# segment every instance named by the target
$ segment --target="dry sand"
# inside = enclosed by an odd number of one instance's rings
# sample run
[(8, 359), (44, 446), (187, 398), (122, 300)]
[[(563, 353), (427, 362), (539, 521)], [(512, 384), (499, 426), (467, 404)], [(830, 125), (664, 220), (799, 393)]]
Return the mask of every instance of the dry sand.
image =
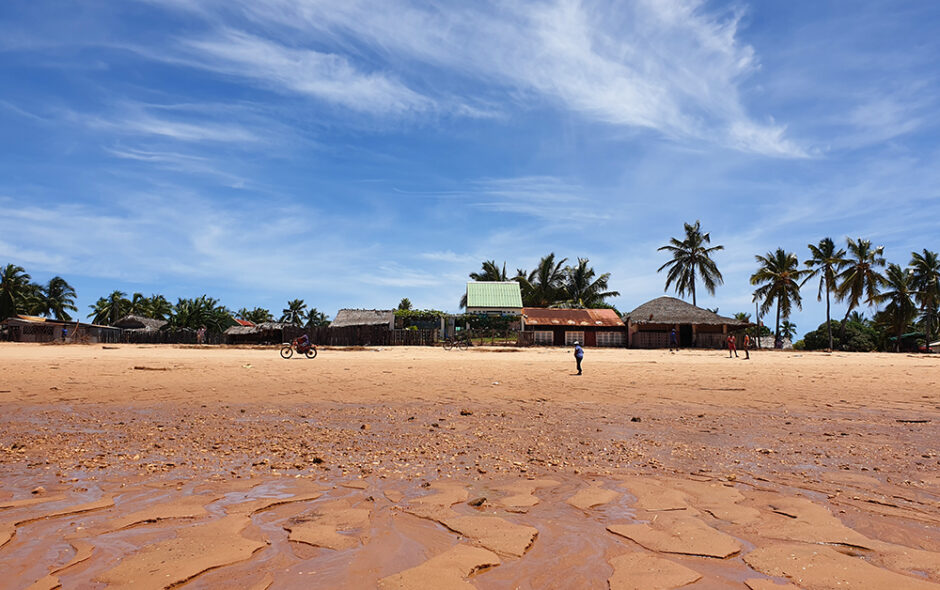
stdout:
[(575, 376), (570, 351), (560, 349), (443, 351), (434, 347), (320, 351), (318, 358), (281, 360), (274, 349), (0, 344), (0, 588), (294, 588), (808, 588), (940, 588), (940, 358), (904, 355), (755, 352), (750, 361), (728, 359), (720, 352), (587, 350), (584, 376)]

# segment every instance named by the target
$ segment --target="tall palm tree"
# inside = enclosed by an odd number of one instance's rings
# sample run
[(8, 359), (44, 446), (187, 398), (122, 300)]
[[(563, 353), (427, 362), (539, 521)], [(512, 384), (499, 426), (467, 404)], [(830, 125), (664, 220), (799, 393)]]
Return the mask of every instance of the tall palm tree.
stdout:
[(700, 277), (709, 293), (714, 294), (716, 286), (723, 284), (723, 277), (711, 257), (713, 253), (724, 249), (722, 245), (707, 247), (710, 242), (710, 234), (701, 232), (700, 221), (697, 220), (694, 225), (684, 223), (685, 239), (681, 241), (672, 237), (669, 244), (658, 248), (658, 252), (665, 250), (672, 253), (672, 259), (660, 267), (657, 272), (668, 269), (665, 291), (674, 284), (677, 292), (681, 297), (691, 292), (693, 305), (697, 305), (696, 294), (696, 280)]
[(288, 302), (287, 308), (283, 309), (280, 321), (299, 326), (304, 324), (306, 317), (306, 310), (307, 306), (302, 299), (295, 299)]
[(883, 246), (873, 248), (870, 240), (848, 238), (847, 243), (850, 256), (844, 268), (837, 276), (838, 285), (836, 293), (841, 301), (847, 300), (849, 305), (845, 317), (842, 321), (842, 331), (849, 315), (860, 303), (871, 305), (877, 302), (880, 288), (886, 280), (876, 269), (885, 266), (885, 260), (882, 256)]
[(126, 315), (131, 303), (126, 297), (126, 293), (115, 290), (107, 298), (101, 298), (94, 304), (89, 306), (93, 311), (87, 316), (94, 319), (92, 323), (112, 325)]
[(602, 304), (607, 297), (615, 297), (621, 294), (617, 291), (608, 291), (608, 284), (611, 273), (605, 273), (595, 278), (596, 274), (593, 268), (589, 266), (589, 258), (578, 258), (578, 265), (574, 267), (568, 267), (564, 269), (566, 277), (564, 287), (568, 305), (586, 308), (591, 308), (598, 304)]
[[(508, 281), (509, 278), (506, 272), (506, 265), (505, 260), (501, 270), (498, 266), (495, 260), (487, 260), (482, 263), (481, 272), (470, 272), (469, 277), (472, 281), (493, 282)], [(461, 309), (465, 308), (467, 302), (466, 293), (464, 293), (460, 301), (459, 305)]]
[(20, 311), (25, 311), (23, 301), (28, 295), (31, 276), (25, 272), (25, 268), (12, 264), (7, 264), (0, 274), (0, 320), (16, 315)]
[(924, 249), (922, 255), (912, 251), (912, 258), (910, 264), (913, 274), (913, 285), (917, 292), (916, 299), (922, 312), (926, 335), (928, 343), (933, 341), (934, 328), (940, 306), (940, 258), (936, 252)]
[(55, 275), (43, 289), (44, 309), (46, 314), (58, 320), (70, 321), (71, 317), (67, 310), (78, 311), (77, 307), (74, 305), (75, 301), (76, 293), (75, 289), (61, 277)]
[(775, 339), (779, 340), (781, 336), (781, 317), (788, 318), (794, 304), (801, 310), (800, 280), (807, 271), (800, 270), (798, 257), (793, 253), (786, 252), (781, 247), (774, 252), (769, 252), (764, 256), (755, 256), (756, 261), (760, 264), (759, 268), (750, 278), (751, 284), (758, 287), (754, 294), (755, 300), (761, 302), (760, 309), (762, 314), (766, 313), (772, 308), (775, 301), (777, 307), (776, 314)]
[(820, 301), (825, 290), (826, 304), (826, 323), (829, 346), (829, 350), (833, 350), (833, 339), (831, 325), (831, 307), (830, 294), (836, 290), (836, 276), (849, 261), (845, 258), (846, 251), (840, 247), (837, 251), (834, 241), (827, 236), (816, 245), (807, 244), (812, 257), (804, 263), (809, 270), (803, 282), (804, 283), (817, 276), (820, 278), (817, 300)]
[(892, 263), (887, 268), (883, 284), (886, 290), (880, 293), (876, 298), (879, 303), (888, 302), (881, 317), (887, 318), (894, 329), (896, 338), (895, 343), (895, 352), (900, 351), (901, 338), (905, 330), (916, 316), (917, 312), (917, 307), (914, 301), (915, 294), (914, 285), (914, 273), (907, 269), (903, 269), (899, 265)]
[(135, 292), (132, 296), (126, 313), (145, 317), (149, 317), (150, 300), (141, 293)]
[(549, 307), (560, 301), (564, 300), (563, 288), (565, 277), (563, 266), (567, 258), (556, 261), (554, 252), (540, 259), (539, 263), (535, 270), (528, 273), (521, 269), (517, 270), (517, 276), (513, 279), (519, 282), (522, 293), (523, 305), (531, 307)]

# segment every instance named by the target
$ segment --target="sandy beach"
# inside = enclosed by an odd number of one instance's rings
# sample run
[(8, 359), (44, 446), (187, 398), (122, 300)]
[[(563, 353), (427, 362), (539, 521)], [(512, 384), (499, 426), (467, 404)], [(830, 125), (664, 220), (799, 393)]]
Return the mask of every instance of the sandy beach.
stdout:
[(477, 348), (465, 352), (413, 347), (321, 351), (316, 359), (281, 359), (274, 348), (4, 344), (0, 344), (0, 552), (1, 588), (485, 588), (940, 588), (940, 358), (921, 355), (755, 351), (748, 362), (717, 351), (587, 350), (583, 376), (577, 377), (569, 350)]

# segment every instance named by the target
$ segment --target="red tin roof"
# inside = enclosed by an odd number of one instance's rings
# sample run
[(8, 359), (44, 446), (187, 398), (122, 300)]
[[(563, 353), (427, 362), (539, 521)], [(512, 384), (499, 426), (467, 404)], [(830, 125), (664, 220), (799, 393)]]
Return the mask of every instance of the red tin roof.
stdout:
[(523, 313), (525, 325), (530, 326), (585, 326), (608, 327), (623, 327), (624, 323), (613, 309), (571, 309), (549, 308), (524, 308)]

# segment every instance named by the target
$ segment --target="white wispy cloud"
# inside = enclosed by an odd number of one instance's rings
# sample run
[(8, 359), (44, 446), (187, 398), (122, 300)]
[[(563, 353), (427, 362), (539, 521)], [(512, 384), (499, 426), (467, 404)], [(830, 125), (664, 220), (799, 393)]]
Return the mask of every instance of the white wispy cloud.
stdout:
[(410, 89), (390, 76), (380, 72), (367, 72), (355, 66), (345, 56), (302, 48), (289, 47), (282, 44), (237, 30), (224, 29), (204, 38), (183, 40), (183, 45), (197, 57), (187, 63), (191, 65), (237, 77), (249, 78), (276, 90), (286, 90), (311, 96), (358, 111), (377, 113), (396, 113), (425, 110), (431, 107), (432, 101)]
[[(223, 7), (214, 0), (201, 0), (200, 7), (232, 19), (233, 5), (255, 28), (281, 27), (284, 31), (329, 42), (354, 54), (370, 51), (383, 58), (386, 69), (407, 71), (401, 61), (424, 63), (445, 72), (502, 87), (517, 104), (531, 103), (534, 96), (607, 124), (652, 129), (677, 140), (720, 144), (738, 150), (780, 157), (804, 157), (808, 153), (786, 135), (785, 126), (751, 117), (741, 97), (741, 85), (760, 65), (753, 48), (739, 41), (740, 14), (712, 14), (701, 0), (643, 0), (589, 4), (571, 0), (507, 4), (490, 3), (456, 4), (442, 8), (424, 7), (405, 0), (390, 0), (381, 4), (352, 0), (340, 4), (315, 0), (238, 0)], [(241, 33), (226, 31), (213, 42), (189, 42), (217, 62), (220, 57), (295, 90), (302, 88), (341, 100), (343, 96), (369, 103), (370, 92), (362, 90), (348, 60), (305, 50), (286, 49)], [(400, 107), (412, 105), (394, 86), (390, 104)]]

